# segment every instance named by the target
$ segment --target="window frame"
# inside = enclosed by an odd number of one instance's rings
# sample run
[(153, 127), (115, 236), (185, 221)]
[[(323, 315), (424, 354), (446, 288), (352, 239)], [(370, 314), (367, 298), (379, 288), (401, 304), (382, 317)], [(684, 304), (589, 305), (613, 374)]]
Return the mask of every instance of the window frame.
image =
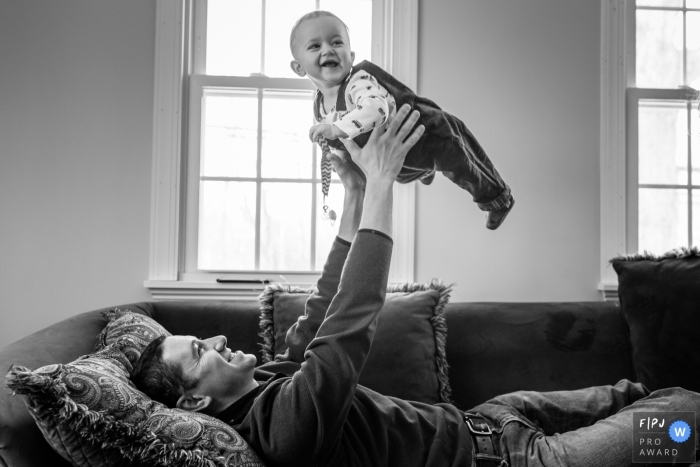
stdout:
[[(201, 44), (194, 34), (194, 2), (190, 0), (156, 0), (156, 34), (154, 100), (153, 155), (149, 276), (143, 285), (151, 291), (154, 300), (175, 299), (249, 299), (259, 295), (262, 283), (222, 284), (215, 282), (215, 273), (207, 280), (197, 277), (190, 281), (183, 277), (188, 229), (186, 222), (191, 197), (187, 196), (188, 175), (187, 165), (190, 142), (188, 131), (189, 114), (193, 107), (191, 87), (201, 85), (193, 74), (195, 67), (193, 50)], [(418, 0), (373, 0), (373, 14), (377, 21), (373, 24), (372, 60), (416, 90), (417, 72), (417, 48)], [(393, 227), (394, 253), (389, 278), (390, 282), (413, 282), (414, 270), (415, 209), (415, 184), (396, 185), (394, 191), (394, 218)], [(284, 278), (292, 285), (307, 286), (316, 282), (319, 273), (294, 273)], [(271, 274), (257, 273), (243, 273), (239, 275), (226, 273), (226, 277), (234, 277), (254, 281)], [(207, 77), (207, 85), (215, 82), (216, 77)]]
[(603, 0), (601, 4), (600, 147), (600, 279), (598, 287), (605, 300), (617, 301), (618, 277), (608, 261), (619, 255), (636, 252), (638, 229), (638, 151), (637, 106), (640, 99), (655, 98), (666, 100), (688, 100), (682, 89), (661, 89), (637, 88), (635, 80), (636, 54), (635, 46), (636, 0)]

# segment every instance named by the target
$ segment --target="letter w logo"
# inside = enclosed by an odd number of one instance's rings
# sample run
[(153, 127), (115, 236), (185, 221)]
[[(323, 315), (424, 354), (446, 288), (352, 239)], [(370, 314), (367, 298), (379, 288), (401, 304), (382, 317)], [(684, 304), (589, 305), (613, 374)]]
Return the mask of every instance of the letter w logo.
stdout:
[(684, 437), (685, 435), (686, 428), (682, 427), (676, 427), (675, 429), (674, 427), (675, 435), (678, 437)]

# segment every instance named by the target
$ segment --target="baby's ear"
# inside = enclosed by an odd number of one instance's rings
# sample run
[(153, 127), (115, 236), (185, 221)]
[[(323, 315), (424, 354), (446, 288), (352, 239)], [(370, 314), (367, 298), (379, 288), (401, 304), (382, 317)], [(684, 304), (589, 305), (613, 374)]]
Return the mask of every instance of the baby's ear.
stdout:
[(299, 76), (302, 77), (306, 76), (306, 73), (301, 64), (296, 60), (292, 60), (290, 63), (290, 66), (293, 72)]
[(355, 52), (353, 51), (352, 50), (350, 54), (351, 58), (351, 62), (354, 66), (355, 56)]

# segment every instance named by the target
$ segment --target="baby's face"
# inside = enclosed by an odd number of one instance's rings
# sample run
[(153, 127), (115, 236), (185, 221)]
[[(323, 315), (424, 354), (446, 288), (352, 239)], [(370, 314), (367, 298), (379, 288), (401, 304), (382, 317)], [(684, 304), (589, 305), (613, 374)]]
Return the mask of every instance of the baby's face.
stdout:
[(355, 55), (350, 49), (350, 43), (347, 31), (342, 23), (337, 19), (333, 17), (322, 16), (304, 21), (300, 24), (292, 43), (292, 50), (295, 59), (292, 63), (292, 69), (300, 76), (308, 75), (311, 80), (320, 88), (327, 88), (341, 84), (352, 68)]

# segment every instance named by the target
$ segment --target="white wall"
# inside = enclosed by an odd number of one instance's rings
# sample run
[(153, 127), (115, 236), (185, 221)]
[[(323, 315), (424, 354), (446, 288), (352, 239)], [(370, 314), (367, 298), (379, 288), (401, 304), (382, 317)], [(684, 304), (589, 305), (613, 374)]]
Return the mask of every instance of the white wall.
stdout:
[(155, 18), (155, 2), (151, 0), (96, 1), (92, 0), (0, 0), (0, 347), (75, 313), (150, 298), (142, 284), (148, 273)]
[[(0, 347), (76, 313), (150, 298), (142, 284), (148, 273), (155, 2), (151, 0), (60, 0), (0, 0)], [(517, 205), (505, 224), (496, 233), (485, 230), (481, 213), (466, 195), (440, 175), (430, 187), (418, 186), (417, 215), (416, 279), (423, 281), (435, 276), (457, 283), (452, 300), (597, 300), (599, 240), (598, 145), (599, 2), (578, 0), (424, 0), (420, 2), (419, 47), (419, 92), (463, 119), (480, 140), (515, 193)]]
[(551, 301), (598, 300), (597, 284), (599, 273), (599, 85), (600, 1), (565, 0), (424, 0), (420, 1), (418, 91), (462, 119), (475, 134), (514, 193), (516, 206), (498, 231), (487, 231), (482, 215), (469, 196), (439, 174), (431, 187), (418, 186), (417, 217), (416, 280), (423, 281), (435, 276), (456, 284), (452, 301)]

